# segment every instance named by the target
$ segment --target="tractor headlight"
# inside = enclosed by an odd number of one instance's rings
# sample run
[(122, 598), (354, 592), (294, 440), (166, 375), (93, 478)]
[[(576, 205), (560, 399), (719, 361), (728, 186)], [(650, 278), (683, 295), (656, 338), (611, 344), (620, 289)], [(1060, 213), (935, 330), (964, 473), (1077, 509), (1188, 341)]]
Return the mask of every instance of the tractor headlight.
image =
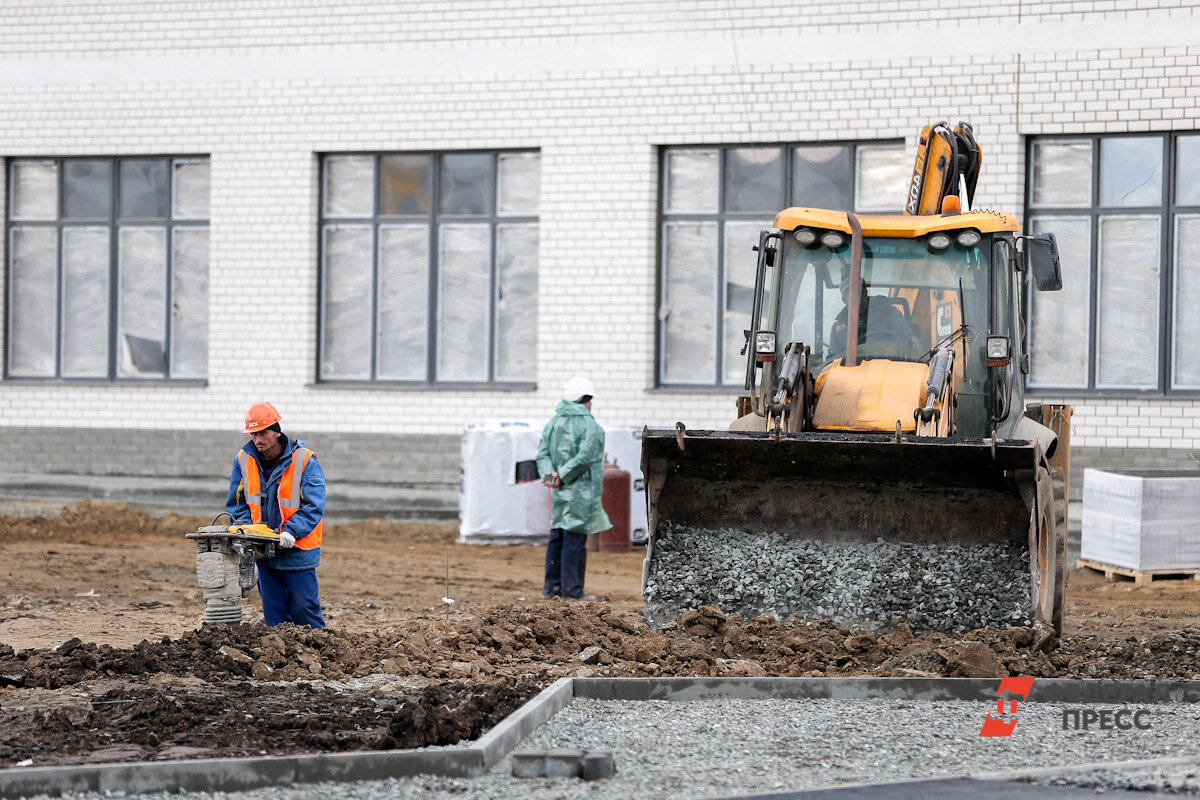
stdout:
[(842, 246), (845, 242), (845, 235), (838, 231), (825, 231), (820, 238), (821, 244), (831, 249), (835, 249)]
[(979, 243), (982, 237), (979, 232), (972, 230), (963, 230), (957, 234), (956, 240), (959, 246), (966, 248), (973, 247)]
[(1010, 341), (1008, 337), (1000, 336), (989, 336), (986, 341), (986, 359), (988, 367), (999, 367), (1007, 365), (1010, 360)]
[(767, 330), (755, 331), (754, 338), (754, 352), (756, 362), (761, 362), (774, 361), (776, 358), (776, 332)]
[(817, 235), (815, 231), (809, 228), (797, 228), (793, 233), (793, 237), (796, 242), (806, 247), (814, 244), (817, 240)]
[(951, 238), (946, 232), (937, 232), (930, 235), (927, 240), (927, 244), (929, 248), (935, 251), (941, 251), (947, 249), (951, 243)]

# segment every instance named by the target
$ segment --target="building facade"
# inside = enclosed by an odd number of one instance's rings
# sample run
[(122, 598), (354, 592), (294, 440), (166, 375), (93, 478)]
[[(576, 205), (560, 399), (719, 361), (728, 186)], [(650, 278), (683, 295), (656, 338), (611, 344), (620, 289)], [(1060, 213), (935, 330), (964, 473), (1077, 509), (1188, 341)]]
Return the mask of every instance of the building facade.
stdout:
[(548, 417), (567, 376), (585, 374), (597, 385), (596, 416), (607, 425), (724, 428), (733, 417), (756, 234), (786, 204), (901, 210), (919, 129), (935, 120), (970, 121), (985, 155), (975, 206), (1016, 212), (1029, 231), (1055, 231), (1063, 253), (1064, 291), (1035, 298), (1027, 317), (1033, 352), (1027, 383), (1032, 400), (1072, 403), (1075, 465), (1193, 465), (1200, 448), (1200, 327), (1190, 310), (1200, 299), (1200, 6), (1171, 0), (914, 4), (897, 0), (845, 4), (712, 1), (566, 4), (554, 0), (366, 2), (50, 2), (6, 5), (0, 58), (5, 290), (0, 408), (1, 473), (203, 477), (226, 474), (246, 407), (267, 398), (321, 455), (332, 481), (445, 485), (458, 482), (458, 437), (469, 422)]

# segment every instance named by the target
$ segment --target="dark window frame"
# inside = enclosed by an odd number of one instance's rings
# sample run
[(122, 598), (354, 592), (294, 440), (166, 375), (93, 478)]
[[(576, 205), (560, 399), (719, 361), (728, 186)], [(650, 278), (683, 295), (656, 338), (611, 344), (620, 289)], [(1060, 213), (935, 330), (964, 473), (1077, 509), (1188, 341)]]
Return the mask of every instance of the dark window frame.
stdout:
[[(207, 162), (211, 168), (211, 154), (158, 153), (117, 156), (96, 155), (76, 156), (16, 155), (7, 157), (4, 164), (6, 185), (4, 239), (2, 244), (4, 272), (4, 318), (3, 380), (9, 383), (80, 385), (207, 385), (207, 377), (175, 377), (171, 375), (174, 327), (172, 321), (175, 229), (182, 228), (211, 229), (211, 206), (207, 219), (174, 218), (175, 185), (172, 170), (177, 163)], [(161, 377), (119, 375), (120, 349), (120, 231), (123, 226), (140, 227), (161, 227), (165, 232), (166, 253), (163, 294), (164, 355), (165, 371)], [(107, 360), (105, 376), (63, 376), (64, 305), (64, 249), (62, 245), (64, 232), (70, 228), (105, 227), (108, 232)], [(56, 231), (55, 320), (56, 335), (54, 376), (11, 375), (14, 315), (13, 311), (15, 271), (11, 262), (13, 227), (52, 229)], [(127, 162), (159, 160), (167, 162), (169, 192), (165, 217), (125, 217), (120, 214), (120, 167)], [(14, 173), (18, 162), (55, 162), (57, 177), (57, 205), (55, 220), (14, 219), (16, 183)], [(67, 217), (65, 184), (68, 163), (108, 162), (110, 166), (110, 203), (107, 217)]]
[[(728, 272), (725, 262), (725, 222), (749, 221), (775, 217), (782, 210), (797, 205), (795, 181), (795, 150), (799, 148), (846, 147), (850, 149), (851, 184), (849, 191), (856, 206), (858, 199), (858, 148), (904, 146), (904, 140), (897, 138), (874, 138), (861, 140), (795, 141), (662, 145), (658, 146), (656, 229), (656, 277), (654, 343), (655, 362), (654, 389), (688, 393), (724, 393), (733, 395), (745, 391), (741, 382), (726, 383), (723, 379), (726, 369), (724, 347), (726, 330), (723, 318), (728, 290)], [(715, 246), (717, 261), (714, 313), (714, 381), (681, 383), (664, 380), (666, 357), (665, 327), (661, 314), (665, 298), (666, 280), (666, 223), (678, 221), (715, 222), (717, 234)], [(784, 155), (783, 196), (777, 208), (764, 211), (727, 211), (725, 171), (727, 151), (778, 147)], [(668, 152), (702, 152), (715, 150), (718, 154), (716, 212), (666, 212)], [(904, 200), (903, 196), (897, 198), (895, 213), (902, 213)], [(757, 245), (756, 239), (746, 241), (747, 249)]]
[[(1049, 134), (1026, 137), (1025, 146), (1025, 230), (1030, 233), (1032, 220), (1039, 216), (1087, 218), (1089, 226), (1089, 266), (1087, 387), (1060, 387), (1030, 384), (1029, 375), (1023, 376), (1027, 397), (1110, 398), (1200, 398), (1200, 388), (1172, 388), (1176, 310), (1172, 296), (1176, 267), (1174, 235), (1177, 217), (1183, 214), (1200, 214), (1200, 205), (1179, 205), (1176, 196), (1178, 141), (1181, 137), (1197, 136), (1198, 132), (1181, 130), (1087, 134)], [(1159, 217), (1159, 262), (1157, 356), (1156, 386), (1150, 388), (1098, 386), (1099, 356), (1098, 347), (1100, 255), (1100, 218), (1115, 215), (1153, 215)], [(1105, 140), (1135, 138), (1161, 139), (1163, 143), (1162, 198), (1157, 206), (1105, 206), (1100, 204), (1101, 147)], [(1033, 202), (1034, 180), (1034, 146), (1035, 142), (1089, 142), (1092, 148), (1090, 198), (1087, 206), (1035, 206)], [(1025, 326), (1032, 334), (1034, 306), (1038, 299), (1033, 287), (1027, 287)]]
[[(499, 162), (501, 156), (529, 154), (540, 156), (542, 150), (535, 148), (457, 150), (411, 150), (331, 151), (318, 153), (318, 208), (317, 231), (318, 263), (317, 298), (317, 354), (314, 366), (314, 386), (335, 388), (464, 389), (530, 390), (537, 388), (535, 381), (500, 381), (496, 379), (499, 340), (497, 326), (500, 279), (497, 257), (497, 228), (505, 224), (534, 224), (540, 227), (541, 211), (534, 215), (499, 214)], [(490, 232), (489, 277), (487, 379), (482, 381), (439, 380), (437, 376), (439, 287), (438, 239), (442, 222), (453, 224), (457, 222), (486, 223)], [(426, 291), (425, 374), (423, 378), (379, 378), (379, 289), (380, 283), (379, 234), (381, 226), (398, 223), (419, 223), (428, 225)], [(369, 378), (322, 378), (322, 366), (326, 357), (326, 283), (325, 226), (333, 224), (369, 225), (371, 229), (371, 302), (368, 339)], [(490, 213), (485, 215), (444, 213), (440, 211), (442, 163), (444, 156), (489, 155), (491, 159), (492, 196)], [(418, 156), (431, 160), (429, 211), (425, 214), (381, 214), (381, 160), (390, 156)], [(370, 216), (326, 216), (326, 196), (329, 159), (338, 157), (371, 157), (375, 165), (372, 191), (372, 212)]]

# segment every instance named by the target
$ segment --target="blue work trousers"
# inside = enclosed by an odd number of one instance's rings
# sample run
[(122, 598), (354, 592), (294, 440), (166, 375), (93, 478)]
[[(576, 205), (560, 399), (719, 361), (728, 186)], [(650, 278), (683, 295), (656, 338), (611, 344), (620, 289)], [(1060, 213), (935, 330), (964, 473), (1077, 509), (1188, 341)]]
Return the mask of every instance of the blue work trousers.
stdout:
[(551, 529), (547, 546), (544, 591), (545, 596), (560, 596), (570, 598), (581, 598), (584, 594), (583, 586), (585, 577), (587, 552), (586, 547), (587, 535), (556, 528)]
[(324, 628), (325, 624), (321, 613), (315, 568), (296, 570), (280, 570), (258, 564), (258, 587), (262, 601), (265, 625), (272, 626), (287, 622), (317, 628)]

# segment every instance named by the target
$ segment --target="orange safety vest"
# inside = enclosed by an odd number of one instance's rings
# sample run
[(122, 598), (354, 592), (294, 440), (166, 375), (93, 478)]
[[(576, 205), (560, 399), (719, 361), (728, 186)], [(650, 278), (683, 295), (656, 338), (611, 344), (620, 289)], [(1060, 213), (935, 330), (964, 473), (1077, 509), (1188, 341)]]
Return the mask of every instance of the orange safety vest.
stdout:
[[(278, 487), (278, 502), (282, 520), (281, 527), (299, 510), (301, 502), (301, 486), (304, 472), (309, 458), (315, 454), (309, 448), (294, 451), (291, 461), (283, 472)], [(243, 476), (242, 485), (253, 523), (264, 523), (264, 496), (260, 480), (260, 466), (257, 460), (243, 449), (238, 451), (238, 460)], [(319, 520), (313, 530), (302, 538), (296, 538), (296, 547), (305, 550), (320, 547), (322, 542), (323, 520)], [(298, 460), (301, 466), (297, 472), (296, 467)]]

